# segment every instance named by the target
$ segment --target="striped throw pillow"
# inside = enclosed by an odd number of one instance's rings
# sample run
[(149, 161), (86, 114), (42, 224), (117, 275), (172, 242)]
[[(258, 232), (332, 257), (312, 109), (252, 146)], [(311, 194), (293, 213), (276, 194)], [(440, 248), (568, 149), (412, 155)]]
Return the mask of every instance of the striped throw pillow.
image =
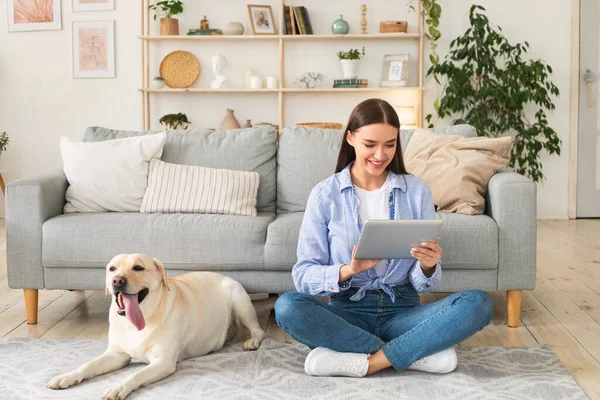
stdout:
[(199, 213), (256, 216), (257, 212), (256, 206), (260, 175), (256, 172), (238, 171), (167, 163), (155, 158), (149, 163), (148, 186), (144, 195), (140, 211), (142, 213)]

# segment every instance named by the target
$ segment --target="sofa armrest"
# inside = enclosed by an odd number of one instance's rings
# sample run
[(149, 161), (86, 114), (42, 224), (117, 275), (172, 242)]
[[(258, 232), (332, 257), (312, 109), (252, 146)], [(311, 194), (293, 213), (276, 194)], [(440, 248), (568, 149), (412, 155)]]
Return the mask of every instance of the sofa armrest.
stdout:
[(45, 221), (62, 213), (65, 202), (65, 195), (68, 185), (67, 180), (62, 168), (38, 177), (17, 180), (8, 184), (6, 188), (6, 227), (8, 283), (9, 287), (13, 288), (44, 289), (44, 273), (42, 265), (42, 226)]
[(536, 255), (537, 233), (537, 186), (532, 180), (514, 172), (504, 169), (493, 175), (488, 184), (488, 192), (486, 200), (486, 214), (496, 221), (499, 231), (498, 262), (498, 290), (534, 290), (536, 281)]

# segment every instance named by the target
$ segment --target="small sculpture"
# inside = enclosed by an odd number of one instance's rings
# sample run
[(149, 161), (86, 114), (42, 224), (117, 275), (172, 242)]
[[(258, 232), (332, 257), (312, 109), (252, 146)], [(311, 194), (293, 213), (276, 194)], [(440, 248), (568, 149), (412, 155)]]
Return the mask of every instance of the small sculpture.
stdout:
[(321, 73), (307, 72), (297, 78), (294, 82), (295, 85), (301, 88), (315, 88), (323, 81), (324, 77)]
[(207, 19), (206, 14), (201, 21), (200, 24), (200, 29), (210, 29), (209, 26), (209, 21)]
[(227, 82), (227, 77), (224, 76), (223, 73), (224, 68), (227, 66), (227, 59), (222, 55), (219, 54), (212, 57), (212, 70), (215, 75), (214, 79), (210, 83), (212, 89), (218, 89), (223, 87)]
[(361, 5), (361, 34), (367, 34), (367, 29), (366, 11), (367, 7), (366, 4), (362, 4), (364, 5)]

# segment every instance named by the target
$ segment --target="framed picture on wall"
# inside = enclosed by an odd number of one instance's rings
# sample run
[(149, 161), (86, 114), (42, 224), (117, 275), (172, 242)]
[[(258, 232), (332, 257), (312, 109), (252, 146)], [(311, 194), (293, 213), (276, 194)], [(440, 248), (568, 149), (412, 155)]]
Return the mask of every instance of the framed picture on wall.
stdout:
[(384, 58), (381, 83), (381, 87), (402, 87), (407, 85), (408, 75), (408, 65), (410, 58), (410, 54), (393, 54), (391, 55), (385, 55)]
[(78, 78), (111, 78), (115, 76), (114, 21), (73, 21), (73, 77)]
[(273, 14), (272, 9), (270, 5), (248, 5), (249, 16), (253, 34), (257, 35), (264, 34), (277, 34), (275, 27)]
[(97, 11), (114, 10), (114, 0), (72, 0), (72, 11), (76, 12), (81, 11)]
[(61, 0), (7, 0), (8, 32), (23, 31), (62, 30), (61, 19)]

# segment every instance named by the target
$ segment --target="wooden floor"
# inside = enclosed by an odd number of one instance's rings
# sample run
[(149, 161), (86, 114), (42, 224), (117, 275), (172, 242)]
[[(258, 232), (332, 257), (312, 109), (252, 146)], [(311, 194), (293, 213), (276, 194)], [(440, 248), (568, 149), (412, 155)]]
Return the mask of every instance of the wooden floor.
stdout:
[[(491, 293), (496, 306), (493, 321), (487, 328), (461, 344), (465, 346), (524, 346), (548, 344), (591, 399), (600, 399), (600, 220), (576, 220), (572, 221), (538, 221), (538, 268), (537, 289), (532, 292), (524, 292), (520, 327), (511, 330), (506, 323), (506, 299), (504, 291)], [(0, 219), (0, 337), (63, 338), (85, 338), (106, 340), (108, 328), (108, 311), (111, 300), (101, 291), (39, 291), (39, 323), (31, 326), (26, 324), (23, 291), (9, 289), (7, 285), (5, 231), (4, 222)], [(259, 318), (269, 337), (284, 341), (292, 341), (275, 323), (272, 311), (273, 297), (254, 300)], [(421, 296), (424, 302), (434, 301), (447, 295), (438, 293)]]

